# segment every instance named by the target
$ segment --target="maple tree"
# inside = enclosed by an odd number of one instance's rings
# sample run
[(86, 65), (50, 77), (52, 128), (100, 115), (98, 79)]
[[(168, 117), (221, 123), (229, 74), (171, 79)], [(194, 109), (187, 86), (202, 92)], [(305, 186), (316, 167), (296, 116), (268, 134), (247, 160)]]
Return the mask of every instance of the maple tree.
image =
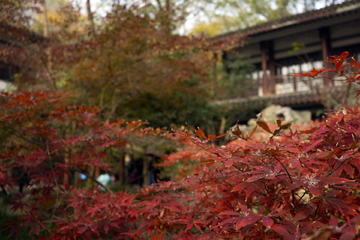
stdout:
[[(21, 211), (23, 215), (5, 228), (16, 234), (25, 226), (31, 227), (31, 232), (44, 239), (84, 238), (151, 239), (343, 239), (355, 239), (359, 237), (359, 195), (358, 191), (360, 171), (359, 157), (360, 113), (357, 106), (353, 108), (345, 107), (331, 113), (316, 126), (303, 130), (295, 129), (290, 122), (277, 120), (276, 125), (268, 124), (259, 113), (256, 127), (249, 133), (243, 133), (237, 124), (230, 130), (236, 140), (223, 147), (218, 147), (212, 143), (223, 136), (206, 135), (201, 129), (188, 126), (186, 131), (176, 131), (168, 136), (180, 141), (185, 148), (163, 159), (162, 166), (173, 166), (182, 162), (192, 164), (192, 168), (178, 169), (178, 180), (171, 182), (164, 182), (147, 187), (136, 194), (103, 192), (96, 188), (80, 190), (62, 185), (63, 175), (72, 170), (83, 172), (84, 166), (97, 166), (103, 169), (109, 169), (106, 159), (106, 147), (122, 148), (130, 134), (141, 136), (160, 133), (149, 128), (141, 128), (142, 123), (138, 121), (124, 125), (123, 121), (111, 123), (95, 120), (97, 110), (93, 108), (63, 106), (60, 94), (21, 92), (17, 94), (2, 93), (2, 112), (0, 116), (0, 129), (9, 139), (1, 150), (1, 170), (11, 167), (24, 168), (34, 180), (28, 198), (19, 194), (14, 197), (13, 210)], [(335, 64), (334, 68), (319, 71), (333, 71), (346, 78), (348, 82), (359, 82), (360, 66), (347, 52), (328, 60)], [(13, 186), (13, 178), (0, 179), (0, 184)], [(259, 140), (256, 136), (259, 131), (267, 132), (268, 138)], [(354, 70), (345, 74), (343, 66), (352, 66)]]
[[(184, 19), (178, 10), (181, 6), (173, 6), (171, 11), (156, 11), (151, 4), (140, 4), (136, 3), (124, 5), (114, 2), (108, 14), (100, 19), (101, 24), (88, 26), (83, 22), (84, 18), (76, 8), (66, 1), (61, 4), (48, 4), (48, 23), (50, 30), (45, 38), (38, 36), (36, 41), (21, 42), (21, 46), (13, 45), (0, 48), (2, 54), (0, 60), (8, 62), (17, 67), (19, 71), (13, 79), (19, 89), (23, 90), (34, 89), (47, 89), (60, 90), (72, 93), (71, 104), (81, 104), (97, 106), (101, 109), (103, 117), (109, 121), (124, 118), (129, 120), (146, 119), (155, 127), (169, 126), (171, 123), (180, 124), (191, 120), (196, 126), (212, 118), (210, 107), (207, 102), (210, 96), (209, 89), (214, 92), (215, 84), (210, 73), (215, 61), (212, 44), (208, 38), (181, 36), (170, 31), (164, 21), (171, 14), (171, 23), (176, 24)], [(33, 1), (33, 5), (28, 7), (27, 11), (34, 9), (40, 14), (34, 14), (34, 23), (33, 28), (40, 35), (44, 28), (41, 24), (44, 18), (42, 2)], [(14, 31), (22, 32), (26, 30), (22, 29), (5, 30), (7, 39), (14, 40)], [(49, 9), (52, 5), (57, 7), (57, 11)], [(22, 15), (26, 15), (26, 10), (22, 10)], [(93, 18), (101, 18), (94, 15)], [(27, 9), (25, 4), (22, 8)], [(217, 92), (221, 91), (220, 87)]]
[[(214, 59), (208, 43), (202, 37), (193, 39), (169, 33), (168, 12), (158, 12), (152, 17), (148, 7), (114, 5), (114, 10), (104, 20), (102, 28), (89, 30), (91, 37), (84, 35), (85, 30), (71, 31), (80, 15), (69, 6), (61, 9), (69, 21), (58, 21), (57, 24), (71, 26), (45, 39), (25, 32), (24, 5), (12, 6), (16, 2), (6, 1), (12, 10), (10, 25), (4, 25), (6, 34), (15, 36), (13, 45), (1, 47), (8, 61), (25, 69), (17, 78), (20, 90), (30, 86), (35, 89), (44, 88), (44, 91), (27, 91), (1, 94), (0, 131), (2, 135), (0, 155), (0, 173), (16, 167), (32, 178), (28, 194), (16, 194), (12, 199), (12, 210), (22, 215), (4, 228), (16, 236), (26, 227), (30, 228), (29, 234), (44, 239), (93, 238), (144, 239), (326, 239), (353, 239), (359, 236), (359, 198), (358, 191), (360, 168), (359, 161), (359, 110), (346, 107), (334, 112), (316, 126), (301, 131), (280, 120), (273, 127), (258, 114), (256, 129), (249, 133), (243, 133), (237, 124), (231, 130), (233, 137), (240, 139), (220, 148), (213, 143), (222, 136), (206, 135), (201, 129), (188, 126), (186, 131), (177, 131), (167, 137), (177, 140), (181, 145), (176, 153), (163, 157), (162, 167), (169, 167), (176, 177), (173, 182), (163, 182), (144, 189), (136, 194), (114, 193), (104, 186), (106, 193), (99, 190), (99, 184), (90, 172), (93, 166), (110, 172), (109, 149), (122, 149), (131, 138), (146, 139), (145, 136), (164, 134), (162, 129), (143, 128), (144, 122), (136, 121), (128, 123), (116, 120), (119, 116), (137, 119), (150, 114), (136, 111), (151, 99), (158, 103), (154, 108), (167, 106), (170, 112), (206, 99), (208, 88), (215, 88), (208, 81), (208, 69)], [(316, 78), (327, 72), (334, 72), (348, 82), (360, 83), (359, 64), (345, 52), (328, 60), (335, 69), (315, 69), (310, 73), (294, 75)], [(67, 184), (74, 172), (86, 174), (95, 184), (94, 188), (79, 190)], [(0, 185), (15, 190), (19, 178), (0, 177)], [(24, 35), (31, 35), (34, 40), (20, 44), (18, 40)], [(262, 129), (266, 137), (258, 138), (258, 129)], [(53, 89), (73, 93), (70, 97)], [(44, 48), (33, 47), (39, 41)], [(353, 67), (350, 72), (344, 71), (348, 67)], [(38, 85), (29, 84), (30, 80)]]

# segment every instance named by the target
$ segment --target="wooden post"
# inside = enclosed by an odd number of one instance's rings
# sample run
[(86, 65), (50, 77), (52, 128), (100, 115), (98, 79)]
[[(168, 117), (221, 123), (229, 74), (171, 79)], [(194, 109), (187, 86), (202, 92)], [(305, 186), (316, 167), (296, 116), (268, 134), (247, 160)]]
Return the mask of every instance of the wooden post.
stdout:
[[(331, 53), (331, 49), (330, 34), (329, 28), (325, 27), (326, 28), (320, 28), (319, 30), (320, 40), (321, 38), (322, 55), (323, 61), (326, 60), (327, 60)], [(325, 72), (323, 76), (325, 77), (324, 80), (324, 86), (328, 87), (332, 87), (333, 86), (333, 82), (330, 78), (330, 72)], [(332, 65), (324, 61), (323, 66), (325, 68), (330, 68), (331, 66)]]
[(261, 49), (262, 63), (262, 69), (263, 73), (262, 82), (263, 96), (269, 95), (269, 80), (267, 74), (267, 58), (266, 54), (267, 46), (266, 42), (261, 42), (260, 45)]
[(99, 177), (100, 173), (100, 168), (96, 166), (95, 169), (94, 178), (97, 179)]
[[(293, 88), (294, 92), (297, 92), (297, 77), (293, 77)], [(292, 72), (292, 74), (294, 73), (296, 72)]]
[(268, 54), (269, 58), (268, 63), (268, 67), (270, 71), (269, 86), (269, 90), (270, 94), (275, 94), (276, 76), (276, 69), (274, 55), (274, 44), (272, 40), (268, 42)]

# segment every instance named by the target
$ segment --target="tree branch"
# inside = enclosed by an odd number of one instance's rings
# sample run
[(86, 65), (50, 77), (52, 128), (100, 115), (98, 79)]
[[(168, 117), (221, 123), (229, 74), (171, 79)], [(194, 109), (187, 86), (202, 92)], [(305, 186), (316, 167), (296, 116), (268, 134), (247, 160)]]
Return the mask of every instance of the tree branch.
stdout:
[(267, 152), (275, 158), (282, 166), (286, 172), (291, 182), (292, 183), (293, 183), (292, 180), (291, 176), (290, 175), (290, 174), (287, 169), (281, 161), (274, 155), (268, 150), (264, 150)]
[(59, 201), (59, 188), (55, 173), (52, 165), (52, 160), (48, 144), (48, 142), (46, 139), (46, 147), (47, 153), (49, 157), (50, 165), (51, 170), (54, 177), (55, 185), (56, 183), (56, 200), (53, 212), (49, 223), (49, 228), (50, 226), (56, 211)]

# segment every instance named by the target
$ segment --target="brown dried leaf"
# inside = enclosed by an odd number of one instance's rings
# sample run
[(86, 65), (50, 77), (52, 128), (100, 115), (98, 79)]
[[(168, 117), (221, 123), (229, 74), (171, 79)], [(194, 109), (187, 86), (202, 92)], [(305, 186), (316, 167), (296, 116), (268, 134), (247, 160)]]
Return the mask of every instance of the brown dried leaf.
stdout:
[(280, 130), (285, 130), (290, 128), (292, 124), (292, 119), (291, 119), (288, 121), (281, 122), (280, 127), (279, 125)]
[(251, 138), (256, 131), (257, 129), (257, 125), (255, 125), (255, 126), (252, 130), (247, 138), (247, 139), (251, 139)]
[(240, 129), (240, 127), (238, 123), (238, 121), (235, 126), (231, 128), (231, 133), (239, 138), (243, 138), (242, 139), (244, 138), (243, 134)]
[(257, 118), (256, 122), (258, 126), (259, 126), (266, 131), (272, 134), (272, 132), (269, 127), (265, 120), (262, 118), (262, 114), (260, 112), (258, 115), (257, 113)]

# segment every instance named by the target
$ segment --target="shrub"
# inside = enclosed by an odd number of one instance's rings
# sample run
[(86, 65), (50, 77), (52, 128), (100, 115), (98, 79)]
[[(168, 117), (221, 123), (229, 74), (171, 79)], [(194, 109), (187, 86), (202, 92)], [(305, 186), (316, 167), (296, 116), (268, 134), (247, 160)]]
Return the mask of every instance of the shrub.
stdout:
[[(359, 150), (360, 126), (360, 113), (358, 108), (343, 107), (338, 111), (334, 111), (317, 126), (306, 130), (292, 130), (291, 123), (278, 120), (276, 128), (271, 128), (260, 114), (257, 119), (257, 125), (251, 133), (243, 134), (237, 125), (230, 130), (241, 142), (218, 148), (212, 143), (222, 136), (206, 136), (202, 130), (190, 127), (184, 132), (176, 132), (177, 138), (192, 142), (197, 146), (164, 158), (163, 166), (171, 166), (180, 160), (197, 162), (195, 172), (181, 179), (175, 182), (164, 182), (147, 188), (134, 195), (126, 193), (101, 193), (95, 189), (78, 191), (61, 187), (59, 177), (70, 168), (78, 168), (78, 164), (107, 167), (97, 159), (102, 156), (104, 147), (122, 145), (125, 134), (154, 134), (150, 131), (120, 128), (120, 122), (112, 125), (89, 120), (91, 109), (78, 109), (68, 112), (63, 108), (56, 108), (48, 112), (47, 117), (24, 123), (29, 109), (39, 105), (38, 97), (32, 98), (27, 92), (16, 96), (5, 96), (13, 100), (6, 105), (10, 109), (20, 108), (24, 110), (0, 115), (2, 130), (17, 138), (17, 145), (2, 152), (1, 158), (6, 167), (16, 166), (24, 168), (30, 173), (40, 164), (46, 164), (48, 169), (37, 175), (36, 181), (45, 185), (31, 191), (30, 202), (23, 203), (18, 195), (13, 208), (22, 210), (25, 215), (8, 227), (15, 233), (19, 222), (24, 226), (30, 226), (32, 231), (44, 238), (54, 239), (71, 238), (100, 238), (135, 239), (237, 239), (352, 239), (359, 237), (358, 230), (360, 226), (358, 189), (360, 174)], [(328, 71), (336, 72), (351, 82), (359, 83), (360, 65), (352, 58), (348, 58), (347, 52), (328, 61), (336, 64), (334, 69), (313, 70), (310, 74), (295, 74), (299, 76), (315, 76)], [(48, 124), (63, 119), (66, 124), (74, 123), (80, 127), (89, 127), (90, 141), (83, 134), (64, 138)], [(79, 145), (83, 147), (81, 153), (74, 151), (70, 165), (54, 159), (60, 159), (60, 151), (65, 153)], [(254, 139), (258, 127), (271, 134), (268, 140), (262, 141)], [(347, 75), (343, 72), (344, 66), (351, 66), (357, 70)], [(29, 135), (38, 138), (28, 142)], [(140, 127), (139, 121), (129, 126)], [(11, 184), (9, 179), (0, 184)]]

